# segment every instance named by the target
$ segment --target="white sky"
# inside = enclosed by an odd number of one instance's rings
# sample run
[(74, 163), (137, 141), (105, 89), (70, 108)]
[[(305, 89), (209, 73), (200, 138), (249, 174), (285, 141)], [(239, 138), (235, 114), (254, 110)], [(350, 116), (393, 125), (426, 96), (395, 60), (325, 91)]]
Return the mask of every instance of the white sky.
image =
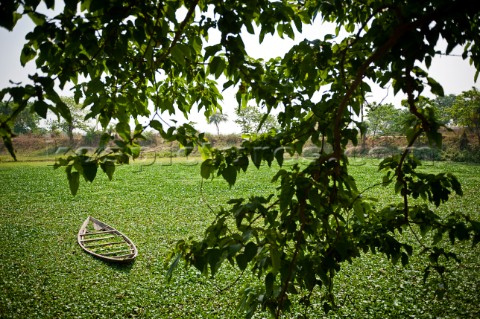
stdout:
[[(33, 74), (35, 70), (33, 61), (27, 64), (25, 68), (21, 66), (19, 58), (25, 39), (25, 34), (33, 28), (33, 23), (27, 18), (23, 18), (17, 24), (14, 31), (10, 32), (0, 27), (0, 88), (10, 86), (9, 80), (16, 82), (28, 82), (27, 74)], [(429, 74), (442, 85), (446, 94), (457, 94), (470, 89), (479, 83), (474, 83), (475, 68), (459, 56), (440, 56), (433, 59)], [(312, 39), (322, 37), (327, 33), (333, 33), (333, 28), (323, 25), (318, 22), (312, 26), (305, 26), (302, 34), (297, 36), (295, 41), (288, 38), (282, 39), (267, 35), (262, 44), (258, 43), (257, 37), (245, 33), (244, 40), (248, 53), (254, 57), (268, 59), (286, 53), (291, 46), (305, 38)], [(229, 121), (220, 125), (221, 133), (239, 132), (239, 128), (233, 122), (237, 105), (233, 90), (224, 91), (223, 111), (229, 116)], [(390, 102), (399, 105), (404, 96), (393, 96), (393, 90), (388, 91), (375, 87), (371, 95), (371, 101), (379, 101), (388, 95), (384, 102)], [(192, 114), (189, 120), (197, 123), (197, 129), (214, 133), (216, 130), (214, 125), (208, 124), (204, 118), (203, 114)], [(462, 48), (456, 48), (452, 54), (457, 55), (462, 53)], [(178, 117), (177, 121), (182, 122), (182, 118)]]

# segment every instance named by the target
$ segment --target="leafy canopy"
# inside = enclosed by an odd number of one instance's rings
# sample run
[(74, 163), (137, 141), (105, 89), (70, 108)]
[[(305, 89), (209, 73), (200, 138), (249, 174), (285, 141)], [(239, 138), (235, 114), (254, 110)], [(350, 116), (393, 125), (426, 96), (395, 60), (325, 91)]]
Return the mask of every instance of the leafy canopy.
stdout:
[(396, 109), (393, 104), (389, 103), (385, 104), (378, 104), (374, 103), (367, 106), (367, 118), (366, 122), (368, 131), (370, 132), (372, 136), (381, 135), (389, 136), (394, 135), (402, 135), (407, 117), (404, 110)]
[[(224, 261), (257, 274), (262, 285), (245, 289), (240, 308), (250, 317), (259, 306), (269, 309), (276, 318), (289, 309), (292, 294), (300, 294), (307, 306), (311, 297), (319, 294), (326, 312), (334, 307), (333, 280), (341, 265), (368, 251), (385, 254), (392, 262), (408, 263), (414, 247), (394, 235), (398, 232), (433, 233), (433, 241), (417, 239), (432, 262), (425, 269), (426, 278), (432, 269), (443, 275), (442, 259), (458, 257), (437, 245), (445, 235), (453, 242), (471, 239), (475, 245), (480, 239), (480, 224), (459, 212), (446, 217), (436, 214), (436, 208), (455, 194), (463, 194), (458, 180), (451, 174), (426, 174), (418, 171), (419, 162), (406, 150), (401, 154), (385, 159), (378, 168), (386, 173), (382, 183), (402, 198), (386, 207), (377, 207), (362, 195), (348, 169), (348, 158), (343, 154), (348, 143), (356, 144), (361, 123), (357, 120), (372, 82), (381, 86), (392, 85), (394, 91), (407, 94), (406, 107), (413, 117), (407, 132), (407, 145), (411, 146), (423, 134), (434, 144), (441, 144), (440, 125), (431, 107), (418, 102), (426, 86), (435, 94), (444, 95), (441, 85), (428, 75), (428, 68), (438, 52), (436, 45), (441, 37), (447, 42), (446, 55), (459, 44), (465, 48), (463, 55), (478, 69), (480, 65), (480, 3), (456, 0), (404, 1), (334, 1), (200, 0), (176, 1), (113, 1), (67, 0), (59, 14), (46, 15), (38, 10), (40, 0), (2, 1), (0, 25), (11, 30), (19, 19), (27, 16), (37, 25), (27, 36), (20, 58), (23, 64), (34, 60), (39, 73), (30, 75), (30, 83), (2, 89), (0, 98), (19, 107), (0, 123), (0, 132), (6, 146), (14, 157), (10, 121), (32, 100), (36, 113), (45, 118), (48, 109), (70, 121), (70, 111), (55, 90), (72, 84), (75, 98), (89, 110), (87, 118), (98, 118), (103, 127), (115, 120), (118, 139), (115, 148), (105, 148), (112, 137), (105, 135), (97, 152), (60, 159), (55, 167), (65, 166), (72, 194), (78, 191), (81, 177), (90, 182), (94, 180), (99, 166), (111, 179), (117, 164), (126, 163), (140, 154), (137, 142), (146, 128), (137, 121), (132, 131), (129, 120), (145, 116), (151, 118), (148, 125), (168, 140), (176, 140), (185, 146), (203, 145), (202, 178), (221, 176), (232, 186), (241, 171), (275, 161), (282, 165), (285, 153), (300, 153), (308, 140), (319, 147), (318, 158), (307, 165), (279, 169), (273, 180), (279, 185), (278, 192), (269, 196), (234, 199), (228, 203), (230, 208), (220, 210), (201, 241), (189, 240), (178, 242), (171, 269), (182, 258), (205, 274), (215, 274)], [(168, 128), (159, 116), (181, 112), (187, 116), (195, 107), (208, 117), (218, 110), (222, 90), (234, 86), (239, 106), (254, 102), (268, 111), (278, 109), (279, 133), (258, 135), (244, 141), (241, 148), (218, 150), (209, 147), (190, 124)], [(265, 61), (247, 56), (241, 32), (256, 33), (261, 43), (267, 34), (291, 37), (315, 19), (335, 24), (337, 32), (298, 42), (284, 56)], [(219, 41), (209, 40), (212, 31), (220, 32)], [(44, 0), (47, 9), (53, 9), (54, 0)], [(216, 81), (223, 76), (226, 81), (220, 89)], [(418, 198), (426, 204), (411, 201)]]
[(217, 131), (217, 135), (221, 134), (220, 133), (219, 126), (220, 123), (228, 121), (228, 116), (225, 114), (219, 112), (215, 112), (208, 118), (208, 122), (211, 123), (213, 123), (216, 127)]
[[(24, 109), (17, 114), (14, 119), (12, 117), (13, 123), (12, 130), (13, 134), (20, 134), (35, 133), (39, 130), (39, 126), (40, 118), (36, 113), (32, 111), (32, 105), (27, 105)], [(4, 102), (0, 102), (0, 118), (4, 119), (9, 118), (16, 108), (15, 106), (9, 108)]]
[(474, 133), (477, 137), (478, 146), (480, 143), (480, 91), (475, 88), (472, 89), (464, 92), (456, 97), (452, 105), (447, 111), (450, 116), (452, 120), (454, 125), (459, 125), (467, 128)]
[(247, 105), (246, 107), (238, 108), (236, 111), (237, 118), (234, 122), (239, 125), (242, 133), (249, 134), (258, 133), (265, 133), (273, 129), (274, 130), (278, 127), (278, 123), (276, 119), (273, 115), (263, 112), (255, 106)]

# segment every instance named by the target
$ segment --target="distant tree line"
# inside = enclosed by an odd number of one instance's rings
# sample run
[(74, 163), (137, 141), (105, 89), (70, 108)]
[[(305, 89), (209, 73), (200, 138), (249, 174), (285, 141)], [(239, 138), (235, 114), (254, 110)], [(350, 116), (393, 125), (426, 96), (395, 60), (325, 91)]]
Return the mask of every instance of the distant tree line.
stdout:
[[(439, 121), (444, 124), (446, 129), (454, 129), (459, 132), (458, 145), (459, 155), (449, 159), (480, 161), (480, 91), (474, 87), (458, 95), (451, 94), (437, 97), (433, 99), (422, 97), (420, 103), (422, 108), (429, 108), (433, 109)], [(69, 108), (72, 115), (72, 121), (69, 122), (58, 118), (42, 118), (35, 112), (33, 103), (19, 113), (13, 124), (13, 131), (15, 135), (30, 134), (38, 135), (50, 133), (57, 135), (61, 133), (66, 134), (72, 146), (74, 142), (74, 131), (80, 132), (83, 137), (83, 143), (94, 144), (99, 138), (102, 133), (97, 131), (95, 121), (86, 119), (86, 113), (82, 105), (76, 103), (72, 97), (63, 97), (62, 99)], [(369, 147), (375, 147), (376, 140), (382, 137), (406, 136), (412, 117), (404, 102), (400, 109), (389, 103), (374, 103), (365, 105), (365, 130), (363, 136), (364, 140), (362, 146), (366, 147), (366, 137), (370, 142)], [(235, 122), (240, 128), (242, 134), (261, 134), (274, 131), (279, 126), (276, 118), (272, 115), (261, 111), (256, 107), (248, 105), (237, 110)], [(218, 112), (210, 116), (209, 122), (216, 127), (217, 135), (220, 135), (219, 123), (228, 121), (228, 115)], [(6, 118), (17, 109), (13, 106), (1, 101), (0, 106), (0, 117)], [(471, 136), (477, 140), (472, 146)]]
[[(85, 142), (96, 140), (93, 136), (100, 135), (96, 128), (95, 121), (87, 118), (86, 112), (81, 104), (75, 103), (74, 97), (62, 97), (62, 101), (67, 105), (70, 110), (72, 117), (71, 122), (57, 116), (49, 116), (47, 112), (43, 118), (36, 113), (34, 103), (29, 103), (27, 107), (20, 112), (13, 122), (13, 133), (17, 135), (22, 135), (26, 134), (39, 135), (49, 134), (58, 135), (63, 133), (68, 137), (70, 145), (74, 145), (74, 133), (77, 132), (84, 136)], [(16, 105), (2, 101), (0, 104), (0, 119), (8, 119), (17, 109)]]
[[(474, 87), (473, 88), (458, 95), (451, 94), (437, 97), (433, 99), (422, 97), (419, 101), (419, 105), (424, 109), (429, 109), (433, 110), (436, 117), (444, 126), (446, 130), (454, 130), (458, 137), (456, 146), (459, 153), (446, 159), (458, 160), (480, 161), (480, 91)], [(388, 137), (403, 136), (407, 135), (412, 122), (413, 116), (407, 108), (406, 101), (404, 101), (401, 108), (397, 108), (391, 103), (380, 104), (374, 103), (365, 105), (365, 116), (366, 130), (365, 130), (363, 147), (366, 147), (365, 141), (368, 136), (370, 143), (369, 147), (375, 147), (375, 142), (382, 137)], [(453, 149), (447, 149), (446, 152), (452, 154)], [(447, 145), (446, 148), (451, 148), (451, 145)]]

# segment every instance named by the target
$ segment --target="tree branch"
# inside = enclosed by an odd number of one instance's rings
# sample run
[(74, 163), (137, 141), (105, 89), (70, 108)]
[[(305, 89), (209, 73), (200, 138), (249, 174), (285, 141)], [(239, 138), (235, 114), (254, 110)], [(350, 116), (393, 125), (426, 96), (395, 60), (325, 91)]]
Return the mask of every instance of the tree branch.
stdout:
[(384, 56), (394, 46), (410, 31), (422, 26), (429, 24), (436, 19), (441, 18), (444, 13), (448, 8), (444, 10), (434, 12), (425, 16), (421, 17), (414, 21), (400, 24), (386, 42), (381, 46), (370, 56), (367, 59), (359, 68), (353, 81), (348, 88), (338, 108), (334, 123), (334, 141), (333, 145), (334, 151), (334, 156), (339, 160), (342, 154), (341, 141), (341, 124), (344, 113), (354, 92), (362, 82), (366, 72), (370, 65)]
[(199, 2), (199, 0), (194, 0), (191, 5), (185, 17), (185, 18), (181, 23), (178, 29), (176, 30), (174, 38), (169, 46), (156, 62), (157, 62), (157, 66), (158, 68), (158, 64), (162, 63), (171, 52), (171, 51), (180, 39), (186, 26), (188, 22), (191, 18), (192, 17)]

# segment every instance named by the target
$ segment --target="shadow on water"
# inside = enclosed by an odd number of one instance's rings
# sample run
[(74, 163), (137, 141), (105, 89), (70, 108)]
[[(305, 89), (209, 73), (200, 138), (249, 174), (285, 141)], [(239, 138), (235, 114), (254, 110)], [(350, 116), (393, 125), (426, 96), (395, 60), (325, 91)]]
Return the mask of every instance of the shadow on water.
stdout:
[(133, 267), (135, 263), (135, 260), (131, 260), (133, 261), (123, 262), (104, 261), (101, 262), (103, 262), (109, 266), (111, 268), (122, 272), (129, 273)]
[(111, 268), (115, 270), (120, 271), (125, 273), (129, 273), (133, 267), (135, 263), (135, 259), (126, 261), (115, 261), (105, 260), (86, 253), (91, 259), (93, 261), (106, 265)]

